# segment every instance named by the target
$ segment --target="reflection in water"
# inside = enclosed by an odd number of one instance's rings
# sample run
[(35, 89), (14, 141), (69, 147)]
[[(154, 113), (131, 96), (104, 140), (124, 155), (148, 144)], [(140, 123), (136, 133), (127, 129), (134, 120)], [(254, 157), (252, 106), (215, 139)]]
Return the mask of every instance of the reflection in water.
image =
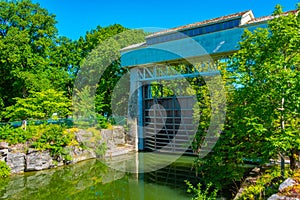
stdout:
[[(178, 161), (169, 166), (153, 172), (136, 174), (132, 173), (127, 173), (123, 171), (118, 171), (110, 167), (108, 167), (98, 160), (91, 160), (60, 168), (45, 171), (25, 173), (24, 175), (16, 175), (4, 180), (0, 180), (0, 199), (53, 199), (57, 200), (64, 199), (124, 199), (136, 200), (169, 199), (190, 199), (190, 196), (185, 192), (186, 188), (183, 180), (195, 178), (194, 173), (190, 170), (191, 162), (191, 158), (183, 157)], [(123, 167), (126, 168), (126, 158), (122, 163), (118, 162), (119, 167), (123, 163)]]

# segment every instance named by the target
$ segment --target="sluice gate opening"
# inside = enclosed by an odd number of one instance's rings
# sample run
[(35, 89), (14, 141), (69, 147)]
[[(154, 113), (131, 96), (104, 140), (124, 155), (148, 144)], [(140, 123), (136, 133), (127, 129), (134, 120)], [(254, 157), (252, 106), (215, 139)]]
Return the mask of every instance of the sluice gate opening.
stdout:
[[(143, 116), (144, 138), (144, 146), (146, 151), (155, 151), (169, 153), (179, 153), (184, 152), (187, 154), (193, 154), (191, 147), (191, 142), (195, 133), (195, 130), (193, 122), (193, 109), (196, 99), (192, 96), (164, 95), (164, 85), (149, 84), (144, 86), (143, 87)], [(153, 88), (156, 88), (156, 94), (153, 93)]]

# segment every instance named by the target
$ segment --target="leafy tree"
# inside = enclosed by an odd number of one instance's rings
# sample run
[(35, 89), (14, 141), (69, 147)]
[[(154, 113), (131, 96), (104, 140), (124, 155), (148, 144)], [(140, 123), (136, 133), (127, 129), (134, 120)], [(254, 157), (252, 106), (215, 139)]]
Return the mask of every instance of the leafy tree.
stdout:
[(240, 50), (234, 54), (230, 62), (230, 75), (232, 78), (231, 83), (237, 87), (233, 99), (233, 104), (229, 114), (230, 120), (228, 127), (227, 134), (230, 135), (235, 144), (231, 146), (232, 149), (240, 159), (247, 157), (254, 158), (260, 158), (267, 160), (281, 152), (289, 156), (291, 161), (290, 165), (291, 169), (295, 169), (300, 147), (300, 137), (299, 133), (300, 123), (300, 97), (299, 93), (300, 89), (300, 38), (299, 34), (300, 30), (300, 16), (298, 12), (282, 13), (281, 6), (276, 6), (273, 19), (269, 21), (267, 28), (262, 28), (258, 29), (253, 32), (246, 30), (240, 43)]
[[(75, 83), (75, 87), (78, 91), (73, 94), (74, 98), (73, 98), (76, 102), (76, 97), (79, 92), (83, 90), (87, 84), (90, 88), (90, 96), (94, 96), (96, 100), (95, 105), (96, 112), (102, 115), (107, 114), (108, 116), (112, 114), (111, 107), (111, 100), (113, 91), (117, 83), (120, 79), (127, 71), (127, 69), (120, 67), (120, 49), (130, 45), (136, 43), (143, 41), (145, 35), (143, 31), (137, 30), (129, 30), (116, 35), (102, 42), (93, 50), (89, 54), (83, 61)], [(74, 103), (74, 105), (82, 104), (80, 102)]]
[(75, 119), (77, 124), (83, 126), (92, 125), (95, 123), (96, 119), (96, 114), (94, 110), (94, 105), (95, 97), (93, 96), (91, 96), (91, 87), (88, 85), (87, 85), (80, 90), (76, 88), (74, 92), (77, 94), (74, 97), (73, 102), (74, 102), (73, 106), (74, 110), (73, 115)]
[(39, 4), (33, 4), (30, 0), (12, 1), (8, 1), (0, 0), (0, 72), (2, 76), (0, 83), (0, 94), (4, 107), (10, 106), (15, 103), (15, 97), (23, 98), (28, 97), (31, 91), (40, 91), (50, 89), (54, 89), (62, 91), (67, 91), (70, 97), (72, 80), (69, 71), (69, 67), (78, 63), (81, 59), (76, 50), (76, 46), (74, 42), (64, 37), (58, 37), (57, 34), (55, 15), (51, 14), (45, 9), (41, 8)]
[(65, 96), (64, 92), (58, 91), (53, 90), (55, 89), (49, 89), (44, 91), (38, 92), (30, 92), (29, 97), (25, 98), (15, 98), (16, 102), (14, 105), (7, 107), (4, 112), (4, 116), (9, 119), (13, 120), (34, 119), (46, 119), (51, 118), (54, 113), (57, 113), (57, 117), (65, 117), (70, 114), (71, 101)]
[(2, 77), (3, 77), (0, 82), (1, 93), (6, 105), (12, 97), (20, 96), (27, 97), (30, 87), (44, 87), (43, 83), (37, 84), (42, 77), (38, 76), (39, 72), (43, 71), (44, 67), (48, 63), (47, 58), (48, 53), (53, 45), (53, 39), (57, 31), (54, 25), (56, 22), (53, 15), (51, 15), (44, 9), (40, 8), (38, 4), (33, 4), (29, 1), (1, 1), (0, 4), (0, 58), (0, 69)]
[(76, 76), (79, 70), (83, 60), (102, 42), (114, 36), (127, 30), (129, 30), (128, 29), (119, 24), (115, 24), (105, 27), (97, 26), (96, 28), (86, 32), (86, 33), (84, 37), (80, 37), (78, 40), (71, 43), (67, 44), (69, 50), (74, 51), (75, 55), (74, 63), (73, 61), (69, 66), (69, 70)]
[[(226, 97), (227, 101), (226, 118), (224, 129), (214, 149), (204, 158), (194, 160), (197, 171), (203, 178), (203, 184), (213, 183), (214, 187), (228, 191), (235, 192), (236, 188), (232, 187), (240, 182), (247, 169), (241, 167), (246, 161), (255, 162), (269, 162), (270, 158), (278, 157), (278, 152), (286, 153), (291, 159), (291, 168), (294, 169), (299, 149), (299, 85), (299, 20), (299, 16), (294, 12), (287, 14), (279, 15), (282, 13), (279, 6), (274, 13), (277, 17), (268, 22), (268, 28), (258, 30), (251, 32), (246, 30), (240, 44), (240, 50), (229, 59), (229, 66), (220, 65), (221, 73), (226, 84)], [(205, 93), (207, 90), (205, 85), (199, 87), (202, 89), (198, 96), (202, 113), (195, 113), (200, 115), (200, 124), (194, 145), (194, 149), (198, 149), (202, 141), (202, 137), (210, 120), (205, 118), (210, 112), (209, 104), (211, 104), (209, 94)], [(284, 130), (282, 125), (284, 121)]]

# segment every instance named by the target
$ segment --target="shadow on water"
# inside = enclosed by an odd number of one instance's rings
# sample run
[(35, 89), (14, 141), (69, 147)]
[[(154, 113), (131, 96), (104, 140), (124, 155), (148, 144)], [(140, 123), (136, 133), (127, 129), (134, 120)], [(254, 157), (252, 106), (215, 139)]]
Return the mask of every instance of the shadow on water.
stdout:
[[(49, 200), (72, 199), (113, 199), (152, 200), (178, 199), (182, 200), (187, 199), (191, 199), (190, 195), (186, 193), (186, 186), (183, 180), (187, 180), (195, 181), (195, 174), (191, 169), (192, 157), (182, 157), (177, 161), (166, 167), (155, 171), (144, 173), (132, 173), (116, 170), (107, 166), (98, 160), (91, 160), (68, 166), (45, 171), (33, 172), (29, 172), (22, 175), (14, 175), (7, 179), (0, 180), (0, 199), (45, 199)], [(126, 166), (126, 158), (123, 162), (117, 164)]]

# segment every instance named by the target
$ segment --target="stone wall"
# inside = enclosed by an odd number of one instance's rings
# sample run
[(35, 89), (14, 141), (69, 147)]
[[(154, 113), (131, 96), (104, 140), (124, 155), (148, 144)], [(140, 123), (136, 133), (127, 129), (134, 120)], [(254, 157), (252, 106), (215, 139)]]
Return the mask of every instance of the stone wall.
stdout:
[(71, 164), (90, 159), (97, 157), (96, 152), (97, 147), (103, 143), (107, 143), (107, 149), (109, 150), (116, 149), (116, 147), (125, 145), (125, 132), (123, 126), (115, 126), (111, 129), (103, 129), (97, 132), (93, 131), (83, 130), (79, 130), (76, 134), (76, 138), (79, 143), (85, 145), (87, 148), (82, 148), (78, 146), (64, 147), (66, 152), (68, 152), (72, 159), (68, 160), (61, 156), (52, 157), (49, 150), (43, 151), (39, 151), (35, 149), (30, 148), (26, 150), (25, 145), (18, 144), (17, 147), (10, 146), (5, 142), (0, 142), (0, 160), (5, 161), (11, 169), (11, 173), (19, 173), (29, 171), (37, 171), (52, 168), (66, 164)]

